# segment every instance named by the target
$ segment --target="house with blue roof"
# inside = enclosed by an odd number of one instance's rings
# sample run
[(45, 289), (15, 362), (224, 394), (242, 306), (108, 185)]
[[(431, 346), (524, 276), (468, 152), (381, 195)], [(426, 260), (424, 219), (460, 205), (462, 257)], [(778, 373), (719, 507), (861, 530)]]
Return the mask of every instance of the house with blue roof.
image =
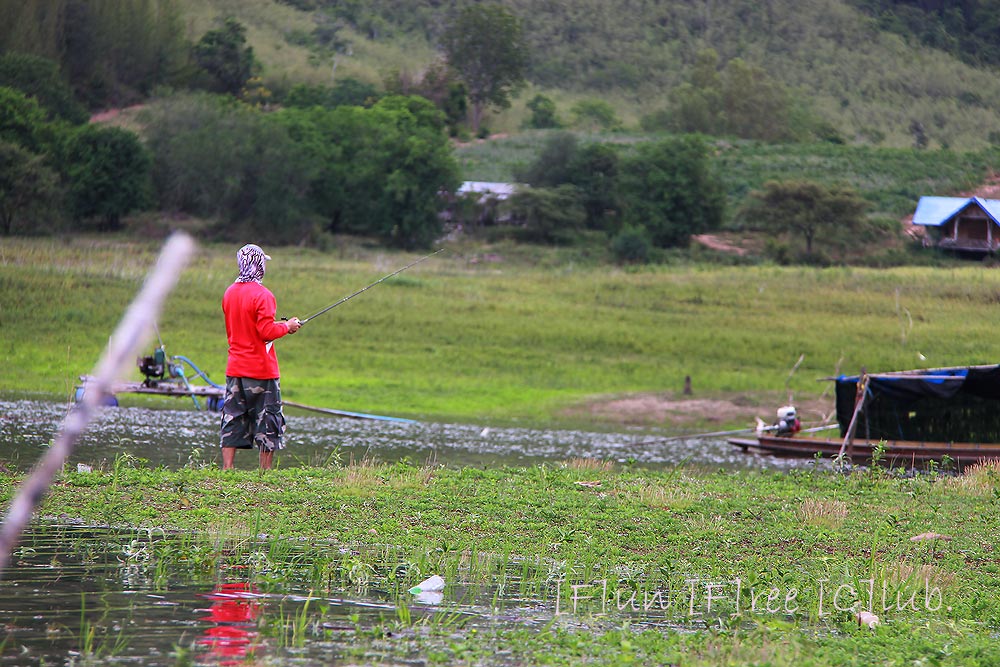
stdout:
[(929, 232), (928, 236), (938, 248), (980, 254), (995, 253), (1000, 247), (1000, 200), (977, 197), (949, 197), (925, 196), (920, 198), (911, 224), (924, 226)]

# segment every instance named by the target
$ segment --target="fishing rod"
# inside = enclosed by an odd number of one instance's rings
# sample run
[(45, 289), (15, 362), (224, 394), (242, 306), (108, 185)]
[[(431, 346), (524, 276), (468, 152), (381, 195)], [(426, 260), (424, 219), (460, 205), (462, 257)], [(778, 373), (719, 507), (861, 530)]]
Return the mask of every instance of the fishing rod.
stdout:
[[(730, 435), (753, 432), (759, 433), (777, 430), (778, 426), (770, 425), (771, 426), (753, 427), (733, 430), (691, 434), (674, 436), (653, 440), (641, 444), (654, 444), (673, 441)], [(840, 424), (830, 424), (804, 429), (797, 433), (809, 433), (838, 428)]]
[(299, 321), (302, 325), (353, 298), (384, 281), (404, 271), (445, 250), (445, 248), (441, 248), (436, 251), (418, 259), (392, 273), (391, 273), (368, 285), (311, 315)]

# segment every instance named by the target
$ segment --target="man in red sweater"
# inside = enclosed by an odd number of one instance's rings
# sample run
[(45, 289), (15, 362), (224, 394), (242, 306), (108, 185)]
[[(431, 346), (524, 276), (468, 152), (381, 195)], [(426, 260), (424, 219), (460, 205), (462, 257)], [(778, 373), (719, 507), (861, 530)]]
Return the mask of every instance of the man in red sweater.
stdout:
[(280, 374), (274, 343), (279, 338), (296, 332), (301, 326), (299, 319), (294, 317), (286, 321), (275, 321), (276, 298), (262, 283), (267, 261), (271, 259), (258, 245), (247, 244), (236, 253), (240, 276), (227, 289), (222, 299), (229, 348), (226, 372), (226, 392), (222, 411), (221, 442), (224, 469), (232, 469), (236, 449), (258, 448), (260, 469), (272, 468), (274, 452), (283, 447), (282, 436), (285, 430), (279, 382)]

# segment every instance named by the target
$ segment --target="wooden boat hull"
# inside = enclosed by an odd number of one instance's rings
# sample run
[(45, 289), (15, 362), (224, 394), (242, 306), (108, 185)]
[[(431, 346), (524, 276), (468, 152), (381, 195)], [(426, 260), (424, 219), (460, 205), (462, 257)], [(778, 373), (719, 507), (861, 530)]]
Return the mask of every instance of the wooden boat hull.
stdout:
[[(947, 458), (957, 465), (969, 465), (984, 459), (1000, 459), (1000, 443), (951, 443), (904, 441), (886, 441), (881, 444), (884, 448), (880, 462), (885, 465), (896, 466), (911, 466), (932, 461), (941, 462)], [(843, 443), (843, 439), (808, 437), (792, 437), (763, 434), (755, 438), (731, 438), (727, 442), (746, 451), (758, 451), (777, 455), (807, 457), (819, 455), (829, 458), (835, 457), (840, 453)], [(859, 463), (870, 461), (879, 442), (856, 439), (853, 444), (844, 449), (845, 456)]]

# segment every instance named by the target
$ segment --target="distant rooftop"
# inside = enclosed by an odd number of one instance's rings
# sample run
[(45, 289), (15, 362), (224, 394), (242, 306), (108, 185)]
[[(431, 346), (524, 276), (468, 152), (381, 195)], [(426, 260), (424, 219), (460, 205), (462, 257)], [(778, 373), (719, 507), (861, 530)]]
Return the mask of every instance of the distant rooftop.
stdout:
[(467, 181), (462, 183), (458, 190), (459, 194), (477, 193), (494, 195), (498, 199), (505, 199), (516, 192), (518, 185), (514, 183), (498, 182)]

